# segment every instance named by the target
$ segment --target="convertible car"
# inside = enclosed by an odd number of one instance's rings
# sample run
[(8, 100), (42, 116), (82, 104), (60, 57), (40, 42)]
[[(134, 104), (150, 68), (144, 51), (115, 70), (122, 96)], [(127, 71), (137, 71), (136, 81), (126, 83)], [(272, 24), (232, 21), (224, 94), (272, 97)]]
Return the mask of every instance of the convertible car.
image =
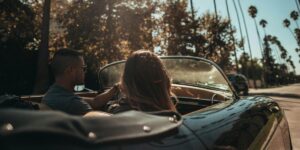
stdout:
[[(61, 112), (53, 111), (33, 111), (17, 109), (0, 109), (0, 143), (1, 149), (105, 149), (111, 150), (118, 149), (144, 149), (162, 149), (166, 150), (183, 149), (256, 149), (292, 149), (289, 128), (284, 112), (277, 103), (268, 97), (258, 96), (239, 97), (224, 73), (217, 65), (208, 60), (196, 57), (170, 56), (161, 58), (172, 79), (172, 91), (174, 94), (173, 100), (176, 105), (178, 112), (146, 112), (130, 111), (108, 116), (98, 116), (86, 117), (72, 116)], [(124, 67), (124, 61), (119, 61), (108, 65), (99, 70), (99, 78), (100, 92), (104, 91), (112, 86), (119, 81)], [(39, 102), (41, 96), (25, 96), (20, 99), (26, 101)], [(93, 97), (96, 93), (77, 93), (81, 95)], [(122, 93), (118, 93), (114, 99), (122, 97)], [(108, 106), (101, 111), (106, 111)]]

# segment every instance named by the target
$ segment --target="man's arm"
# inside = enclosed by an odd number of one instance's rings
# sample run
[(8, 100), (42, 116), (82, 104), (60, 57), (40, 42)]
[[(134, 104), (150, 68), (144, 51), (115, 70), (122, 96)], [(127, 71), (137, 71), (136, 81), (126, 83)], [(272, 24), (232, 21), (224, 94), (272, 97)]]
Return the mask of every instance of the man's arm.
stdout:
[(110, 89), (106, 91), (105, 92), (98, 95), (94, 98), (90, 98), (84, 97), (82, 98), (88, 103), (89, 103), (94, 110), (97, 110), (104, 106), (110, 99), (111, 101), (111, 99), (118, 90), (118, 86), (116, 86), (118, 85), (114, 86)]
[(89, 104), (80, 97), (78, 96), (74, 96), (70, 101), (69, 106), (65, 109), (67, 110), (62, 110), (70, 114), (75, 115), (83, 115), (87, 113), (88, 112), (92, 111), (92, 109), (90, 105), (91, 104)]

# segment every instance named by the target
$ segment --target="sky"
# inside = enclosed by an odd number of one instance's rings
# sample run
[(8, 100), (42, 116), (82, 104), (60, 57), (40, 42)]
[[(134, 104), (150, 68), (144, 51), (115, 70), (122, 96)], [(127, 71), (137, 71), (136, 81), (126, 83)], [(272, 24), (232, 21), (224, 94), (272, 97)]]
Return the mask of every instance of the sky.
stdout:
[[(262, 57), (261, 54), (258, 37), (256, 31), (254, 22), (252, 18), (248, 14), (248, 8), (252, 5), (256, 7), (258, 11), (256, 19), (258, 24), (261, 19), (265, 19), (268, 23), (266, 29), (266, 33), (277, 37), (283, 46), (287, 49), (288, 53), (292, 58), (296, 67), (296, 74), (300, 75), (300, 68), (299, 57), (295, 50), (297, 47), (297, 43), (289, 30), (283, 26), (283, 19), (288, 18), (291, 22), (290, 28), (292, 29), (296, 28), (296, 23), (290, 19), (290, 11), (297, 10), (297, 6), (295, 0), (240, 0), (243, 10), (245, 17), (249, 35), (250, 43), (251, 48), (253, 57), (260, 58)], [(214, 12), (214, 6), (213, 0), (193, 0), (194, 5), (194, 9), (197, 11), (197, 15), (200, 16), (207, 11)], [(233, 0), (228, 0), (230, 15), (232, 21), (232, 25), (237, 29), (236, 37), (240, 40), (240, 33), (236, 14), (233, 3)], [(226, 9), (225, 0), (216, 0), (218, 14), (222, 16), (227, 18), (227, 13)], [(260, 36), (263, 38), (264, 32), (261, 26), (259, 26)], [(245, 48), (246, 52), (249, 52), (248, 44), (245, 38)], [(246, 37), (245, 30), (243, 24), (242, 25), (242, 31), (244, 38)], [(242, 52), (240, 49), (238, 53), (239, 56)], [(241, 22), (242, 23), (242, 18), (240, 18)], [(279, 62), (278, 58), (276, 61)], [(241, 17), (241, 14), (238, 15)], [(299, 24), (300, 17), (298, 22)]]

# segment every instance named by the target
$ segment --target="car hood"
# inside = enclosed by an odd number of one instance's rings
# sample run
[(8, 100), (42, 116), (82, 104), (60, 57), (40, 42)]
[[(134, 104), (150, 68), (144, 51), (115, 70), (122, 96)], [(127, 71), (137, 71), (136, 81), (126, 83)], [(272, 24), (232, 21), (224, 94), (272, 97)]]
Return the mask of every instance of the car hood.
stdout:
[(272, 111), (276, 111), (281, 112), (273, 109), (280, 109), (277, 103), (272, 100), (271, 98), (263, 96), (250, 96), (246, 97), (242, 97), (240, 100), (234, 101), (227, 101), (221, 104), (216, 105), (188, 114), (183, 117), (183, 124), (187, 126), (209, 147), (217, 145), (233, 145), (225, 142), (237, 142), (241, 138), (239, 134), (242, 134), (246, 127), (252, 125), (258, 128), (254, 131), (252, 136), (256, 137), (259, 132), (255, 132), (261, 130), (261, 128), (275, 117), (279, 117), (275, 119), (280, 119), (281, 115), (272, 115)]

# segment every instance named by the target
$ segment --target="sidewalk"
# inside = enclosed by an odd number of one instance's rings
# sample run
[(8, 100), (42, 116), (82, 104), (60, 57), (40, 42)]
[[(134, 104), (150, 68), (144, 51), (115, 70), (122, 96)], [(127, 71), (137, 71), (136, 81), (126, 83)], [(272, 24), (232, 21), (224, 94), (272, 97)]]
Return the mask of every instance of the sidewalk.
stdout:
[(294, 84), (286, 86), (278, 87), (274, 88), (256, 89), (249, 89), (249, 94), (252, 95), (258, 95), (275, 96), (281, 97), (296, 98), (300, 98), (300, 84), (298, 83), (299, 84)]

